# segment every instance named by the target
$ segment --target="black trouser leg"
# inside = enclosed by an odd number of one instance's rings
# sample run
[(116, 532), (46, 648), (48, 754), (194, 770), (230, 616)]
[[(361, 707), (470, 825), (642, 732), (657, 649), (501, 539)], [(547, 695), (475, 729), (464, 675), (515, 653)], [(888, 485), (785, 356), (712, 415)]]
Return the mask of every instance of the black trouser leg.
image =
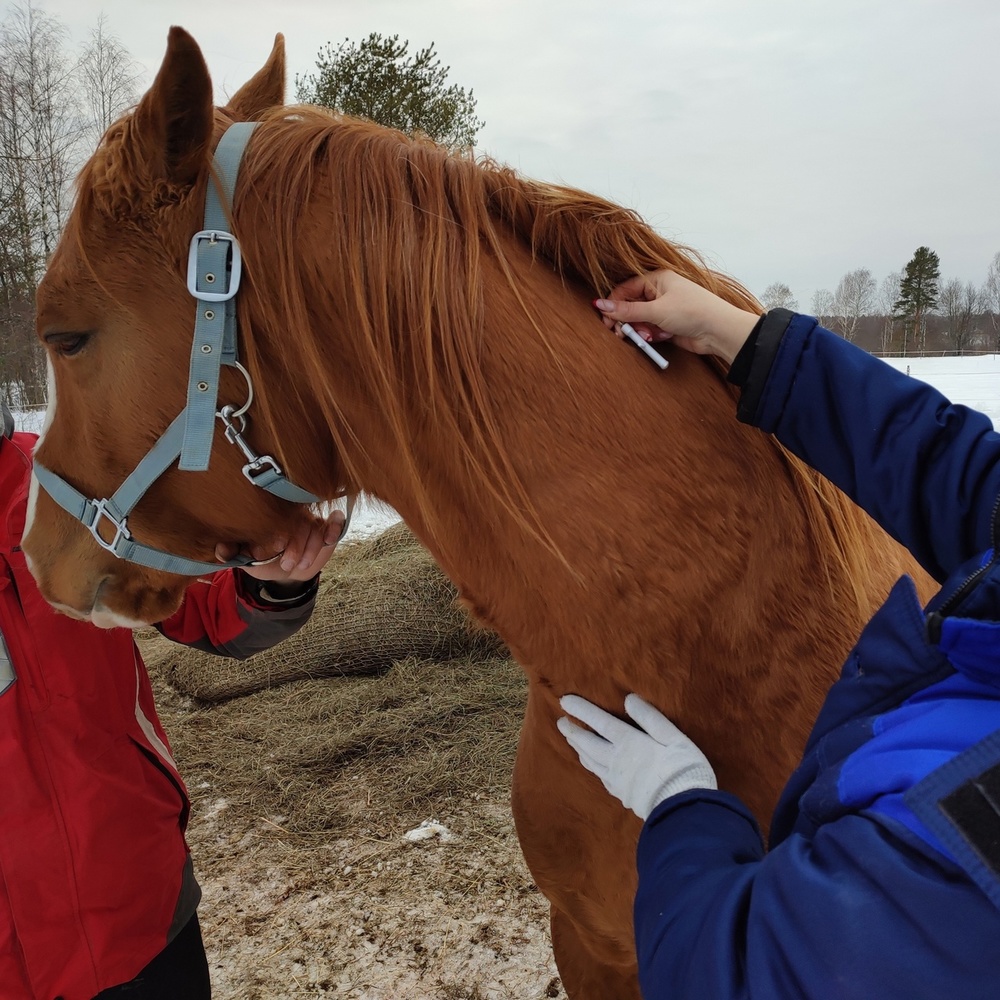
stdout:
[(102, 991), (94, 1000), (210, 1000), (211, 990), (208, 963), (197, 916), (195, 915), (165, 949), (148, 964), (137, 977), (129, 982)]

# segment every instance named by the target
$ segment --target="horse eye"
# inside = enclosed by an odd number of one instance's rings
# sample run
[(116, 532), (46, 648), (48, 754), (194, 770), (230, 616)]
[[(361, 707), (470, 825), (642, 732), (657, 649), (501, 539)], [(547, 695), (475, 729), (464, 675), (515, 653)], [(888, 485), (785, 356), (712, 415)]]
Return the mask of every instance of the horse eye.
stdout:
[(58, 334), (52, 334), (45, 337), (46, 342), (57, 354), (68, 357), (76, 354), (85, 346), (89, 339), (91, 333), (62, 333)]

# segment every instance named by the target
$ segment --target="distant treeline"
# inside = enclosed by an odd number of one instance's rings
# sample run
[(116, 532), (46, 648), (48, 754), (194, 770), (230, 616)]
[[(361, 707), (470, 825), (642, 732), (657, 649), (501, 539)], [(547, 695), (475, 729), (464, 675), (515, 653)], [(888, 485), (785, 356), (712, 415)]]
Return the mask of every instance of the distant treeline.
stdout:
[[(902, 356), (936, 356), (947, 355), (1000, 354), (1000, 313), (981, 313), (971, 318), (970, 326), (972, 334), (963, 345), (955, 345), (948, 317), (933, 312), (926, 317), (926, 328), (923, 343), (910, 343), (905, 351), (902, 346), (902, 336), (898, 320), (894, 322), (893, 318), (875, 315), (859, 317), (854, 342), (871, 353), (879, 355)], [(824, 324), (837, 331), (837, 317), (824, 317)]]
[[(818, 318), (823, 325), (874, 353), (900, 355), (1000, 353), (1000, 250), (993, 256), (981, 285), (953, 278), (942, 282), (939, 256), (927, 246), (919, 246), (903, 270), (891, 273), (878, 284), (869, 269), (861, 268), (845, 273), (833, 292), (824, 288), (816, 292), (807, 311)], [(800, 308), (788, 285), (776, 281), (760, 297), (765, 308)]]

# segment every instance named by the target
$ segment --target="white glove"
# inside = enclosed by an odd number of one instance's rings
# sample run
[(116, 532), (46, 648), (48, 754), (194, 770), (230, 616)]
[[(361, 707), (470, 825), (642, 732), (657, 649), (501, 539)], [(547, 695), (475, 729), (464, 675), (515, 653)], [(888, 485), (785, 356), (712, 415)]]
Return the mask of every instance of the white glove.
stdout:
[(559, 700), (564, 711), (587, 724), (594, 731), (590, 733), (563, 716), (557, 722), (558, 729), (577, 753), (582, 764), (599, 778), (609, 792), (644, 820), (665, 798), (696, 788), (717, 788), (716, 777), (710, 764), (698, 747), (657, 710), (633, 693), (625, 698), (625, 711), (641, 728), (632, 726), (577, 695), (567, 695)]

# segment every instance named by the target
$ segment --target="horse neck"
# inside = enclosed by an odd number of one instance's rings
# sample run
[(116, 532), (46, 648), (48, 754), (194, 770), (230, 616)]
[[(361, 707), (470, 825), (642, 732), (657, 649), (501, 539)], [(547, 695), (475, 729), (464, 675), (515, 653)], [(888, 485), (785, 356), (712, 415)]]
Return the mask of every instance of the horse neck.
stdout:
[[(733, 421), (733, 400), (719, 377), (703, 360), (675, 351), (664, 374), (601, 326), (581, 289), (567, 288), (550, 269), (532, 264), (525, 252), (515, 293), (492, 262), (484, 266), (482, 326), (474, 355), (493, 429), (473, 449), (486, 476), (469, 474), (473, 416), (461, 411), (452, 422), (433, 415), (456, 399), (427, 400), (428, 387), (367, 373), (348, 336), (314, 358), (324, 365), (322, 380), (356, 439), (337, 438), (349, 450), (358, 485), (394, 507), (445, 569), (477, 616), (503, 636), (523, 664), (543, 664), (548, 677), (581, 673), (580, 662), (626, 622), (653, 621), (664, 636), (695, 609), (707, 609), (713, 584), (739, 570), (749, 540), (736, 522), (765, 523), (764, 513), (779, 517), (791, 491), (768, 491), (781, 474), (774, 448)], [(378, 404), (391, 384), (400, 392), (397, 409), (405, 417), (405, 440)], [(316, 446), (304, 467), (322, 467), (329, 444), (328, 427), (317, 427)], [(651, 637), (635, 626), (632, 640), (648, 657)], [(437, 391), (457, 393), (458, 386), (442, 384), (438, 370)], [(384, 361), (398, 372), (405, 366), (399, 356)], [(765, 528), (757, 543), (767, 545)]]

